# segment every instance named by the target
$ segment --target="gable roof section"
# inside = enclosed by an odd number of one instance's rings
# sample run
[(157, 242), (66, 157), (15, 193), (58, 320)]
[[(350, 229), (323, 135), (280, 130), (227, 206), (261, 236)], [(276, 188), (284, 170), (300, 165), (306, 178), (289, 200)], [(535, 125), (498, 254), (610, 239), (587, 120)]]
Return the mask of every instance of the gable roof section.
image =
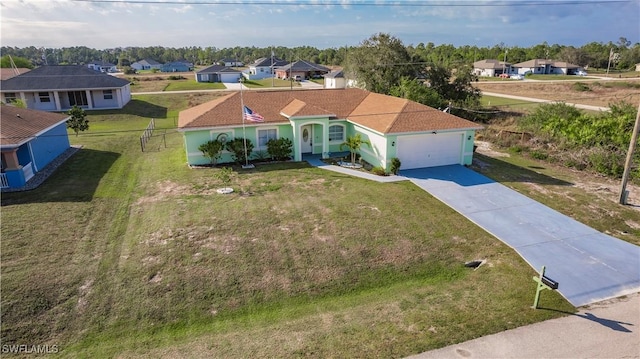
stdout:
[(240, 71), (221, 65), (213, 65), (196, 72), (199, 73), (240, 73)]
[(21, 108), (5, 105), (0, 106), (0, 120), (2, 124), (0, 131), (0, 146), (4, 148), (15, 148), (26, 142), (30, 139), (39, 135), (66, 120), (70, 116), (62, 114)]
[(280, 70), (293, 71), (319, 71), (328, 72), (331, 70), (324, 66), (302, 60), (300, 60), (282, 67), (281, 66)]
[(504, 67), (512, 66), (511, 65), (510, 63), (497, 60), (493, 59), (484, 59), (486, 60), (482, 60), (474, 62), (473, 65), (474, 68), (483, 69), (501, 69)]
[(148, 58), (147, 59), (143, 59), (139, 61), (135, 62), (136, 63), (143, 65), (144, 65), (152, 66), (157, 65), (155, 66), (160, 65), (162, 64), (152, 59)]
[(0, 68), (0, 80), (6, 80), (13, 77), (20, 75), (29, 71), (31, 70), (27, 68)]
[(326, 78), (344, 78), (344, 73), (342, 69), (338, 69), (324, 75), (322, 75)]
[(236, 92), (206, 103), (180, 112), (178, 129), (202, 129), (226, 126), (238, 126), (242, 124), (241, 102), (265, 118), (265, 123), (275, 124), (289, 123), (288, 117), (309, 117), (313, 116), (346, 119), (354, 123), (384, 134), (460, 129), (478, 129), (483, 128), (472, 122), (427, 106), (404, 99), (378, 94), (355, 88), (342, 89), (303, 90), (291, 91), (247, 91), (242, 95)]
[(1, 81), (1, 92), (24, 91), (51, 90), (71, 90), (98, 89), (103, 88), (107, 89), (120, 88), (128, 84), (129, 81), (96, 71), (84, 66), (76, 65), (62, 65), (58, 66), (42, 66), (15, 77)]
[[(248, 66), (253, 67), (268, 67), (272, 66), (272, 58), (270, 57), (263, 57), (256, 60), (251, 64)], [(273, 66), (284, 66), (289, 64), (289, 62), (285, 60), (280, 59), (276, 57), (273, 57)]]

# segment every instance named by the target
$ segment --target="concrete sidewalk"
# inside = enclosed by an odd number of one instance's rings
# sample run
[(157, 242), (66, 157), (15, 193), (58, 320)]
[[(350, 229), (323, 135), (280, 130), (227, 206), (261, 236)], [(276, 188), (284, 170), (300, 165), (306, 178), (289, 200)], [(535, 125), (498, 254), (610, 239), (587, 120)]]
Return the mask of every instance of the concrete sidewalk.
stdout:
[(412, 356), (411, 359), (450, 358), (640, 358), (640, 294), (600, 302), (581, 309), (579, 313), (514, 329)]

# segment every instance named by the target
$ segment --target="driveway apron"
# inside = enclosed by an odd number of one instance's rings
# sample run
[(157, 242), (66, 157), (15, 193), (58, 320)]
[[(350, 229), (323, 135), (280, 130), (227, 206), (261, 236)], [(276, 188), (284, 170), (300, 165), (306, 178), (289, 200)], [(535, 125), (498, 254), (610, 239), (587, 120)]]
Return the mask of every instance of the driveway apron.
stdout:
[(577, 307), (628, 294), (640, 292), (640, 247), (597, 231), (463, 166), (456, 165), (400, 171), (402, 175), (512, 248), (520, 255), (537, 271), (546, 265), (546, 276), (560, 283), (558, 290), (570, 303)]

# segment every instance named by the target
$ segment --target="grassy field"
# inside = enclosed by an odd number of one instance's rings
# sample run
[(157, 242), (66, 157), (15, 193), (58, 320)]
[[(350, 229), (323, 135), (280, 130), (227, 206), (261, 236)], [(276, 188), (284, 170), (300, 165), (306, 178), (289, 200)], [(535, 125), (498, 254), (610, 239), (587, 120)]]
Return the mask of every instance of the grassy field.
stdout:
[[(234, 169), (234, 195), (216, 195), (215, 169), (189, 169), (186, 165), (181, 135), (174, 128), (178, 110), (215, 98), (218, 94), (137, 96), (123, 111), (90, 113), (91, 129), (70, 140), (84, 147), (37, 190), (2, 195), (1, 232), (2, 344), (59, 345), (61, 357), (293, 357), (400, 357), (573, 312), (573, 307), (553, 291), (542, 294), (541, 306), (551, 310), (530, 310), (534, 295), (533, 270), (509, 248), (410, 183), (380, 184), (295, 163), (266, 164), (251, 170)], [(478, 156), (477, 169), (546, 203), (598, 229), (624, 231), (622, 238), (638, 244), (639, 213), (632, 209), (615, 210), (606, 200), (597, 200), (587, 188), (569, 186), (580, 174), (563, 173), (558, 179), (553, 168), (538, 169), (535, 163)], [(138, 137), (153, 116), (158, 127), (144, 154), (140, 151)], [(463, 267), (464, 261), (487, 258), (487, 263), (475, 271)], [(570, 190), (566, 197), (556, 192)]]

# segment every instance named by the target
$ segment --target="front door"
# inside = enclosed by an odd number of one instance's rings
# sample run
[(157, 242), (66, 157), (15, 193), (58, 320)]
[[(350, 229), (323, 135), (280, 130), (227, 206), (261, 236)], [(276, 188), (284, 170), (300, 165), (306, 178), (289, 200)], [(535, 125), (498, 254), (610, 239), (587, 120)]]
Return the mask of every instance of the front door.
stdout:
[(301, 153), (311, 153), (312, 151), (312, 126), (310, 125), (306, 125), (301, 127)]

